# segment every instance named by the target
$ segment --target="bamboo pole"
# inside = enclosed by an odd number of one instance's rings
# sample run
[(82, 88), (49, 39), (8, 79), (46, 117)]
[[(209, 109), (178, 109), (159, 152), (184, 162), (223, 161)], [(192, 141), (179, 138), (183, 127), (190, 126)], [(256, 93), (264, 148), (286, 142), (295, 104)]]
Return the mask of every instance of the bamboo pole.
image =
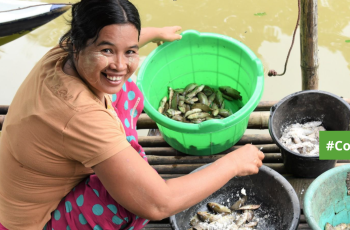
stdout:
[(270, 114), (270, 112), (263, 111), (261, 112), (253, 112), (249, 118), (248, 123), (248, 128), (253, 129), (267, 129), (268, 127), (268, 122)]
[[(255, 145), (269, 144), (273, 144), (272, 137), (268, 134), (246, 134), (248, 135), (243, 135), (241, 139), (238, 141), (236, 145), (243, 145), (249, 143), (251, 143)], [(144, 147), (169, 147), (169, 146), (161, 136), (140, 136), (138, 139), (139, 144)]]
[(302, 90), (318, 90), (318, 84), (319, 80), (318, 69), (319, 64), (318, 61), (318, 43), (317, 18), (318, 14), (317, 9), (317, 0), (301, 0), (300, 25), (300, 37), (301, 61), (302, 83)]
[[(179, 156), (149, 155), (146, 150), (146, 152), (148, 161), (149, 164), (154, 165), (165, 165), (176, 164), (178, 165), (203, 163), (208, 164), (206, 163), (211, 163), (224, 156), (226, 155), (224, 154), (219, 154), (208, 156), (188, 156), (190, 155), (178, 157)], [(265, 163), (283, 163), (283, 159), (282, 158), (281, 153), (265, 153), (265, 157), (263, 161)]]
[[(175, 149), (171, 147), (162, 147), (158, 146), (154, 147), (146, 147), (142, 145), (144, 150), (147, 155), (151, 155), (168, 156), (179, 158), (190, 156), (190, 155), (180, 152)], [(262, 144), (260, 145), (255, 145), (258, 149), (262, 148), (261, 151), (265, 153), (277, 153), (281, 152), (277, 145), (273, 144)], [(242, 147), (244, 145), (234, 145), (234, 146), (220, 153), (221, 154), (226, 154), (230, 152), (238, 149)]]
[[(202, 164), (180, 164), (160, 165), (152, 165), (153, 168), (160, 174), (187, 174), (204, 165), (206, 164), (204, 163), (200, 163)], [(287, 173), (283, 164), (284, 163), (264, 163), (264, 165), (271, 168), (281, 174), (285, 174)]]
[[(165, 164), (159, 165), (152, 165), (153, 168), (160, 174), (171, 174), (175, 177), (174, 173), (175, 174), (187, 174), (202, 166), (206, 164), (207, 163), (195, 163), (197, 164), (191, 163), (193, 164), (175, 164), (163, 165)], [(285, 168), (283, 163), (266, 163), (262, 164), (276, 171), (281, 174), (287, 174), (287, 172)], [(348, 163), (336, 163), (335, 167), (344, 166), (342, 165), (350, 164)], [(305, 179), (313, 180), (313, 178), (307, 178)], [(294, 177), (295, 181), (299, 179)]]

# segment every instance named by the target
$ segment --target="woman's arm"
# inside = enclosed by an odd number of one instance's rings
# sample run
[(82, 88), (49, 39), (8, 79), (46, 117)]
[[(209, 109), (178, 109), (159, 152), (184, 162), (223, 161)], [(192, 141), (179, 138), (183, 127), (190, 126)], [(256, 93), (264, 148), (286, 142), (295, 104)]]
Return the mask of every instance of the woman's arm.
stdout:
[(230, 153), (212, 163), (211, 165), (197, 172), (180, 177), (164, 181), (150, 165), (142, 159), (131, 146), (93, 167), (96, 174), (112, 197), (121, 205), (131, 212), (141, 217), (152, 220), (159, 220), (170, 216), (188, 208), (201, 201), (216, 191), (228, 182), (232, 177), (248, 175), (257, 173), (262, 164), (263, 154), (254, 145), (246, 145)]
[(181, 39), (181, 35), (177, 34), (177, 32), (181, 30), (181, 26), (174, 26), (170, 27), (161, 27), (163, 28), (150, 27), (142, 28), (141, 30), (139, 42), (139, 47), (141, 47), (145, 45), (150, 42), (158, 43), (163, 41), (172, 41)]

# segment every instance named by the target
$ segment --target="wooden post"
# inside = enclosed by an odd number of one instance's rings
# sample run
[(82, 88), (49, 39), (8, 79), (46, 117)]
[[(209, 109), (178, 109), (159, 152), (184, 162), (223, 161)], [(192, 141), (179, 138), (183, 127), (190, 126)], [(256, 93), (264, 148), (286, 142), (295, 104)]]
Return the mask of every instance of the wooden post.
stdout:
[(318, 69), (319, 64), (318, 61), (318, 46), (317, 19), (318, 15), (317, 10), (317, 0), (301, 0), (300, 25), (300, 38), (301, 60), (302, 84), (302, 90), (318, 89), (318, 80), (319, 82)]

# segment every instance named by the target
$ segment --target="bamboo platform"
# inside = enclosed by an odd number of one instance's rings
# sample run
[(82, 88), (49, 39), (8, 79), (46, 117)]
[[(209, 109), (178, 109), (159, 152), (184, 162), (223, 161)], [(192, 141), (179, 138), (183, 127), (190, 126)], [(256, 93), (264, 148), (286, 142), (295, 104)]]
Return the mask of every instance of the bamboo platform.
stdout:
[[(311, 230), (307, 223), (303, 214), (303, 200), (306, 190), (314, 179), (312, 178), (297, 178), (287, 173), (284, 167), (282, 157), (278, 148), (273, 142), (269, 134), (249, 134), (245, 135), (239, 140), (237, 144), (222, 153), (210, 156), (193, 156), (187, 155), (176, 150), (169, 146), (159, 134), (156, 123), (145, 113), (141, 114), (137, 124), (137, 129), (150, 129), (148, 136), (139, 136), (139, 142), (146, 152), (149, 162), (164, 179), (175, 178), (187, 174), (201, 166), (212, 162), (231, 151), (236, 149), (247, 143), (251, 143), (259, 147), (263, 147), (262, 151), (264, 152), (265, 156), (263, 164), (273, 169), (284, 176), (289, 182), (295, 190), (300, 202), (301, 208), (301, 216), (298, 230)], [(250, 116), (247, 129), (264, 130), (268, 130), (268, 120), (270, 113), (270, 107), (279, 101), (262, 101)], [(143, 230), (171, 230), (169, 218), (159, 221), (151, 221)], [(0, 106), (0, 131), (5, 118), (9, 106)], [(350, 161), (338, 161), (336, 167), (344, 164), (348, 164)], [(350, 99), (344, 99), (349, 103)]]

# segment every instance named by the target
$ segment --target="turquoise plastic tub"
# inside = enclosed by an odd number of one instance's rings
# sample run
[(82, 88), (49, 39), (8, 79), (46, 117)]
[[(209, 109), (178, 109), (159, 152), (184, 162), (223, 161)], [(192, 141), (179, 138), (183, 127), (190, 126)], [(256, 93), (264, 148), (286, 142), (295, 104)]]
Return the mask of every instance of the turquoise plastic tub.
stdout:
[(346, 181), (347, 173), (350, 172), (350, 165), (344, 165), (328, 170), (315, 179), (308, 188), (304, 197), (304, 212), (308, 225), (314, 230), (324, 230), (327, 222), (335, 226), (341, 223), (350, 223), (350, 196), (347, 195), (347, 190)]
[[(247, 127), (249, 116), (256, 107), (260, 100), (263, 92), (264, 82), (263, 67), (261, 62), (251, 50), (242, 43), (232, 38), (223, 35), (212, 33), (200, 33), (193, 30), (189, 30), (182, 33), (182, 40), (162, 44), (150, 53), (142, 64), (138, 76), (137, 84), (144, 96), (145, 111), (156, 123), (163, 137), (168, 144), (177, 150), (192, 155), (212, 155), (226, 150), (234, 145), (243, 135)], [(216, 88), (220, 86), (230, 86), (241, 92), (242, 101), (225, 101), (225, 107), (238, 112), (224, 119), (215, 119), (196, 124), (183, 123), (171, 119), (158, 112), (159, 103), (163, 97), (168, 95), (168, 86), (174, 88), (183, 88), (191, 83), (204, 84)]]

